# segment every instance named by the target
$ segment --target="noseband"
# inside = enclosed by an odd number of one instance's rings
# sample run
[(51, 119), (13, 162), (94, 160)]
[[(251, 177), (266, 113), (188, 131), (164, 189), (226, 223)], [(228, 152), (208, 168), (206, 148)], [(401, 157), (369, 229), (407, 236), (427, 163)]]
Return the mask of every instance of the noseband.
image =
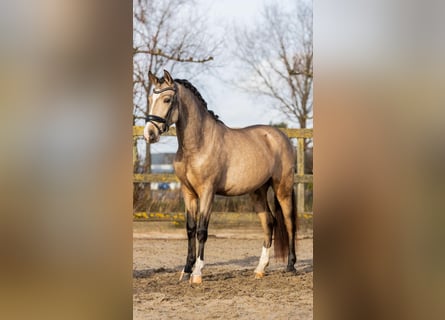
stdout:
[[(153, 115), (149, 114), (146, 118), (146, 122), (150, 122), (156, 127), (159, 132), (159, 134), (163, 134), (165, 132), (169, 130), (169, 126), (170, 126), (169, 122), (172, 111), (177, 99), (177, 89), (176, 84), (175, 82), (174, 87), (167, 87), (159, 90), (153, 89), (153, 93), (158, 94), (169, 90), (173, 90), (175, 92), (174, 93), (170, 107), (167, 113), (165, 118), (160, 117), (156, 115)], [(156, 122), (165, 124), (165, 129), (161, 129)]]

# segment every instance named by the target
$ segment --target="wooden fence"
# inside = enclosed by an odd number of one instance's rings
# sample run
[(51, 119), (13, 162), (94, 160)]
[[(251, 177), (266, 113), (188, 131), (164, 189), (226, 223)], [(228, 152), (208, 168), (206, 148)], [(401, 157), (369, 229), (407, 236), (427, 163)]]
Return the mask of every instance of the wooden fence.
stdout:
[[(311, 214), (311, 212), (304, 212), (305, 205), (304, 184), (313, 182), (313, 174), (304, 174), (304, 138), (313, 138), (313, 129), (296, 129), (280, 128), (288, 137), (297, 139), (297, 150), (296, 154), (297, 162), (297, 171), (294, 177), (297, 193), (297, 210), (298, 214)], [(157, 173), (151, 173), (147, 174), (133, 174), (133, 182), (136, 183), (165, 182), (179, 182), (179, 181), (175, 174)], [(136, 140), (143, 135), (144, 126), (133, 126), (133, 139)], [(172, 136), (176, 136), (176, 128), (172, 127), (165, 135)], [(136, 144), (133, 144), (133, 161), (136, 161), (137, 153), (136, 148)]]

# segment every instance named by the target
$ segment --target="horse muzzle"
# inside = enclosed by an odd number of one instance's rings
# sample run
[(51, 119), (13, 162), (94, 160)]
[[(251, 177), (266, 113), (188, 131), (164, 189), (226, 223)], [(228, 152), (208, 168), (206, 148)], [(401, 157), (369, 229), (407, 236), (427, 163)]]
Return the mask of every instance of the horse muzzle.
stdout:
[(160, 139), (160, 133), (158, 129), (151, 123), (148, 123), (144, 129), (144, 137), (147, 142), (148, 143), (152, 144), (153, 143), (157, 143)]

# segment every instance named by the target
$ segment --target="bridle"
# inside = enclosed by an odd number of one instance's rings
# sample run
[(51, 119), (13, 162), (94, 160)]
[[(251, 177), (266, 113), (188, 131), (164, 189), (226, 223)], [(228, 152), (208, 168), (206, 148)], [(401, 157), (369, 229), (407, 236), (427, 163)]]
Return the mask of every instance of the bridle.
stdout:
[[(174, 93), (170, 107), (165, 117), (165, 118), (160, 117), (156, 115), (153, 115), (149, 114), (146, 118), (146, 122), (150, 122), (151, 123), (156, 127), (159, 132), (160, 135), (169, 130), (171, 114), (177, 100), (177, 87), (175, 82), (173, 87), (167, 87), (159, 90), (153, 89), (153, 93), (158, 94), (169, 90), (173, 90), (175, 92)], [(156, 122), (165, 124), (165, 129), (162, 129)]]

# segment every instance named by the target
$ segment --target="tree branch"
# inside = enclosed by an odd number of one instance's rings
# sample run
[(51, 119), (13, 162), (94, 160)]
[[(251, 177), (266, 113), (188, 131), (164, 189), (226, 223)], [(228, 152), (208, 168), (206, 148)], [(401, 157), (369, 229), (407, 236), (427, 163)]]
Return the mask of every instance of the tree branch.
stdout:
[(176, 55), (176, 56), (165, 53), (160, 49), (152, 50), (145, 50), (135, 49), (134, 51), (134, 55), (139, 54), (147, 54), (155, 56), (160, 56), (170, 60), (178, 62), (191, 63), (205, 63), (213, 60), (214, 58), (211, 56), (204, 58), (198, 59), (191, 57), (186, 58), (179, 56), (181, 55)]

